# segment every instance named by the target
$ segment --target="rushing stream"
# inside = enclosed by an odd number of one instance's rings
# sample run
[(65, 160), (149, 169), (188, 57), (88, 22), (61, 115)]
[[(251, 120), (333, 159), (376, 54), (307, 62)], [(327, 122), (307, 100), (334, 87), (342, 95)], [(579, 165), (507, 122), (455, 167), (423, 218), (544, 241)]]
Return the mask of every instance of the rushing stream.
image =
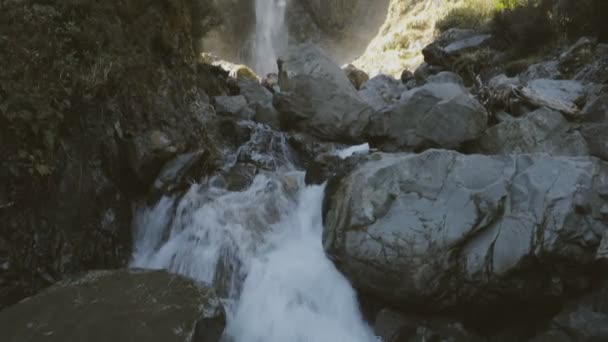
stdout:
[[(258, 174), (248, 189), (240, 192), (227, 191), (212, 179), (205, 185), (195, 185), (181, 198), (163, 198), (153, 206), (140, 208), (135, 222), (136, 240), (132, 267), (164, 268), (214, 285), (225, 299), (228, 313), (227, 337), (236, 342), (284, 342), (289, 341), (334, 342), (338, 341), (367, 342), (376, 340), (360, 315), (355, 294), (349, 283), (337, 270), (325, 255), (321, 241), (322, 229), (321, 208), (324, 186), (305, 187), (303, 183), (304, 173), (293, 168), (288, 157), (280, 152), (288, 150), (279, 148), (279, 155), (258, 155), (258, 159), (265, 157), (281, 161), (277, 171)], [(356, 148), (337, 152), (348, 154), (362, 148)]]

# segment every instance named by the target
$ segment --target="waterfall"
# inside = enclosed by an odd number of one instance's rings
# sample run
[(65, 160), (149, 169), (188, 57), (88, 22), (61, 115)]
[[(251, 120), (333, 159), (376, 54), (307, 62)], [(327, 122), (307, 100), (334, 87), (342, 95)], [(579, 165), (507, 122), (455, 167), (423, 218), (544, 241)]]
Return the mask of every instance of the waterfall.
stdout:
[[(135, 242), (132, 267), (165, 269), (214, 285), (226, 304), (228, 321), (225, 335), (228, 341), (241, 342), (284, 342), (288, 341), (333, 342), (339, 341), (360, 342), (371, 342), (376, 340), (360, 313), (355, 293), (348, 281), (325, 255), (322, 243), (322, 229), (321, 207), (325, 186), (304, 186), (304, 173), (293, 166), (285, 154), (288, 148), (265, 149), (265, 158), (277, 161), (276, 171), (260, 172), (247, 189), (240, 191), (229, 191), (212, 179), (203, 184), (195, 184), (181, 197), (164, 197), (153, 206), (143, 206), (137, 211), (135, 219)], [(358, 148), (335, 152), (345, 157), (363, 148)], [(271, 139), (273, 143), (285, 143), (283, 139)], [(251, 141), (262, 140), (254, 134)], [(230, 155), (229, 160), (238, 160)]]
[(288, 39), (287, 29), (285, 24), (286, 0), (255, 0), (255, 6), (256, 24), (252, 39), (252, 58), (251, 65), (256, 73), (261, 76), (265, 76), (269, 73), (273, 73), (277, 72), (277, 67), (276, 60), (280, 53), (286, 48)]

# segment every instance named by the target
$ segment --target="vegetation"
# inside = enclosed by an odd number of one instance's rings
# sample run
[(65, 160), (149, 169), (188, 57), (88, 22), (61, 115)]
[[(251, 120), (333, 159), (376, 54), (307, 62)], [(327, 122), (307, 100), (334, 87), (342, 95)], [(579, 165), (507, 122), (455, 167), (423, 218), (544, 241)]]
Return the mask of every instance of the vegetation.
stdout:
[(496, 37), (521, 55), (525, 55), (535, 52), (539, 48), (552, 41), (563, 38), (575, 38), (584, 35), (589, 35), (597, 37), (601, 40), (608, 40), (608, 22), (603, 17), (608, 11), (608, 1), (604, 0), (465, 0), (457, 6), (451, 9), (444, 18), (436, 23), (436, 29), (440, 32), (453, 28), (473, 29), (492, 32)]

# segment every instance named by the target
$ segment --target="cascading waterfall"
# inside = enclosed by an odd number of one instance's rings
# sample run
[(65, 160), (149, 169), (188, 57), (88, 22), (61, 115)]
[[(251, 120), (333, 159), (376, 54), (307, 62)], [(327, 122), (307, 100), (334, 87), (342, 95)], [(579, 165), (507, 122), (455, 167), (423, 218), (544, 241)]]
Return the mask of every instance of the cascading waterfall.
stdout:
[[(289, 162), (286, 148), (274, 148), (276, 154), (264, 156), (278, 161), (277, 171), (259, 173), (246, 190), (235, 192), (226, 190), (212, 179), (206, 184), (193, 185), (188, 192), (179, 198), (164, 197), (152, 206), (139, 208), (135, 220), (136, 237), (132, 266), (157, 269), (162, 268), (212, 284), (225, 299), (228, 318), (226, 334), (229, 341), (242, 342), (334, 342), (338, 341), (369, 342), (377, 340), (362, 319), (354, 290), (326, 256), (321, 243), (322, 226), (321, 209), (324, 186), (304, 187), (304, 173), (295, 169)], [(259, 140), (254, 133), (251, 141)], [(285, 139), (278, 139), (279, 143), (285, 144)]]
[(256, 24), (252, 39), (252, 57), (251, 66), (258, 75), (265, 76), (269, 73), (277, 72), (276, 60), (279, 55), (287, 46), (288, 36), (285, 20), (286, 4), (287, 0), (255, 0), (255, 4)]

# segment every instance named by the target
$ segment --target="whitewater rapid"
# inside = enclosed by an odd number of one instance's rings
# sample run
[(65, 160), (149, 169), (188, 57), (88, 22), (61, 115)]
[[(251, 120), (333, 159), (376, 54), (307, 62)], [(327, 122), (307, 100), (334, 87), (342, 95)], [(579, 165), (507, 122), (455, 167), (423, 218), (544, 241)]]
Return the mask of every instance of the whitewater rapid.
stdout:
[[(277, 171), (259, 173), (248, 188), (240, 192), (228, 191), (211, 180), (205, 184), (195, 184), (181, 198), (164, 197), (152, 206), (143, 206), (138, 209), (135, 219), (135, 246), (131, 266), (141, 268), (166, 269), (213, 285), (224, 299), (228, 320), (226, 336), (230, 342), (340, 342), (370, 342), (376, 340), (360, 313), (355, 293), (349, 283), (325, 255), (322, 244), (322, 221), (321, 206), (325, 186), (304, 186), (304, 172), (296, 170), (286, 161)], [(363, 147), (357, 147), (335, 152), (344, 156), (360, 151)], [(265, 156), (269, 158), (290, 160), (284, 156)]]

